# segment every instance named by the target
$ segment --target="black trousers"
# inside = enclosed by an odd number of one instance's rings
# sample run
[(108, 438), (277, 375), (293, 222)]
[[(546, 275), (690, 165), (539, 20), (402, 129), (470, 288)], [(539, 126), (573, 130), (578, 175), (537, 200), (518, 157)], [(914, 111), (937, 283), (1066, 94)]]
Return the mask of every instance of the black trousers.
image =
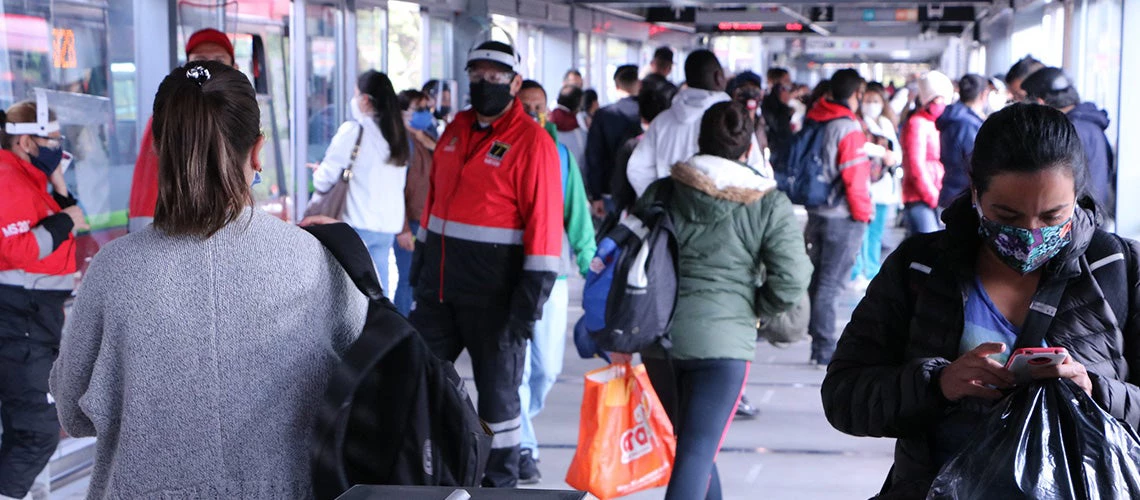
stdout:
[(0, 338), (0, 418), (4, 431), (0, 439), (0, 495), (21, 498), (28, 493), (37, 475), (42, 472), (59, 443), (60, 427), (54, 402), (48, 398), (48, 378), (58, 351), (52, 347), (24, 340)]
[(419, 299), (409, 318), (435, 355), (442, 359), (454, 362), (463, 350), (467, 350), (471, 358), (478, 397), (478, 413), (494, 433), (492, 448), (483, 483), (489, 487), (513, 487), (517, 485), (521, 435), (521, 408), (518, 390), (521, 383), (526, 351), (526, 338), (515, 338), (508, 328), (509, 311), (506, 307), (496, 308), (465, 306)]

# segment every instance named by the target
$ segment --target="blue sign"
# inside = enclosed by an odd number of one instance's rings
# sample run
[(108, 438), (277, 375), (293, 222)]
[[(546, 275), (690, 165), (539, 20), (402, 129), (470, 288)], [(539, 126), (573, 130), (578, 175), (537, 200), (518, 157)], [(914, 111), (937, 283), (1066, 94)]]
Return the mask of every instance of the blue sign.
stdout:
[(875, 9), (871, 8), (866, 8), (868, 9), (863, 9), (862, 16), (863, 21), (867, 22), (874, 21), (876, 16), (875, 15)]

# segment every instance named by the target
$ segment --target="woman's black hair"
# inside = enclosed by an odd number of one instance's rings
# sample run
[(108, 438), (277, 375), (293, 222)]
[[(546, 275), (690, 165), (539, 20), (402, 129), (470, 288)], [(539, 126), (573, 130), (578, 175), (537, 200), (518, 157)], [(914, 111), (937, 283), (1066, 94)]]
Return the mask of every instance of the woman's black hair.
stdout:
[(1087, 176), (1086, 158), (1080, 138), (1075, 128), (1064, 113), (1050, 107), (1042, 105), (1018, 103), (1007, 107), (990, 116), (982, 125), (977, 135), (970, 167), (970, 174), (973, 186), (979, 195), (986, 192), (994, 176), (1006, 173), (1034, 173), (1054, 168), (1064, 169), (1072, 175), (1078, 199), (1086, 194)]
[(659, 78), (647, 78), (642, 80), (641, 88), (637, 97), (639, 106), (639, 116), (647, 123), (652, 122), (655, 117), (669, 108), (677, 90), (676, 86), (666, 80)]
[(367, 96), (371, 103), (373, 110), (373, 117), (389, 147), (390, 155), (388, 163), (392, 165), (402, 166), (407, 163), (410, 155), (406, 132), (400, 112), (400, 105), (392, 84), (388, 76), (383, 73), (370, 69), (359, 76), (357, 86), (362, 96)]
[(588, 113), (591, 107), (598, 102), (598, 94), (596, 90), (592, 89), (586, 89), (583, 93), (581, 111), (584, 111)]
[(753, 120), (749, 116), (747, 108), (741, 103), (734, 101), (726, 101), (715, 104), (706, 111), (701, 120), (698, 141), (698, 149), (701, 154), (716, 156), (734, 161), (738, 161), (750, 148), (754, 132)]
[(158, 158), (158, 193), (153, 226), (169, 235), (207, 238), (237, 218), (253, 202), (243, 166), (260, 137), (260, 110), (254, 89), (246, 76), (228, 65), (212, 61), (199, 61), (176, 68), (162, 81), (155, 96), (151, 129)]

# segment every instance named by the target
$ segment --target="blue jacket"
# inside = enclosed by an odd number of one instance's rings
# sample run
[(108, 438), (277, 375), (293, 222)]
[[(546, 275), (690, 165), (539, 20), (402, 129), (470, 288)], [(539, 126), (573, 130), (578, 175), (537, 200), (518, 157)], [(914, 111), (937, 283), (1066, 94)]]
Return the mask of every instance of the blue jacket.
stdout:
[(945, 172), (939, 197), (938, 205), (943, 208), (948, 208), (955, 199), (967, 191), (970, 185), (969, 172), (970, 158), (972, 154), (977, 133), (984, 120), (963, 103), (959, 102), (948, 107), (936, 121), (936, 125), (940, 132), (941, 152), (941, 159)]
[(603, 195), (611, 195), (611, 180), (616, 162), (616, 156), (620, 148), (629, 139), (642, 133), (638, 101), (632, 97), (626, 97), (597, 111), (588, 133), (586, 147), (586, 185), (588, 194), (591, 200), (601, 200)]
[(1110, 216), (1114, 216), (1115, 196), (1113, 188), (1113, 155), (1105, 133), (1109, 123), (1109, 119), (1105, 111), (1097, 108), (1093, 103), (1086, 102), (1078, 105), (1066, 114), (1076, 129), (1084, 148), (1089, 176), (1089, 194)]

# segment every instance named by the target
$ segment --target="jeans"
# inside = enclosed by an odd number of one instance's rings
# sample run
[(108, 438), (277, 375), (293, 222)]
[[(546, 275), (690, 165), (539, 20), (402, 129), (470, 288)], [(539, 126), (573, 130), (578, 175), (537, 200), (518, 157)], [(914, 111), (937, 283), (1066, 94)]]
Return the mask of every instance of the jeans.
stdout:
[(861, 249), (857, 256), (851, 279), (855, 280), (861, 276), (869, 280), (874, 279), (881, 267), (882, 249), (882, 237), (884, 233), (887, 219), (893, 206), (884, 204), (876, 204), (876, 210), (874, 218), (868, 225)]
[(408, 321), (418, 330), (429, 349), (439, 358), (453, 363), (465, 348), (470, 356), (477, 393), (477, 409), (480, 417), (494, 434), (483, 483), (487, 487), (516, 487), (518, 480), (520, 455), (521, 427), (519, 392), (527, 349), (526, 339), (509, 329), (509, 308), (467, 306), (428, 300), (419, 300)]
[[(403, 249), (398, 244), (394, 246), (394, 252), (398, 274), (398, 280), (394, 298), (394, 304), (399, 312), (406, 317), (410, 314), (414, 301), (413, 290), (410, 281), (411, 264), (414, 251), (408, 251)], [(410, 230), (413, 235), (417, 234), (419, 227), (418, 221), (409, 221)]]
[(805, 238), (808, 248), (808, 255), (814, 267), (808, 291), (811, 298), (811, 313), (809, 323), (809, 333), (812, 338), (812, 360), (822, 364), (829, 363), (837, 342), (837, 319), (838, 299), (849, 278), (862, 243), (867, 224), (844, 217), (823, 217), (810, 213), (805, 230)]
[(519, 388), (522, 424), (521, 448), (532, 450), (532, 455), (536, 460), (539, 456), (538, 443), (532, 420), (542, 411), (546, 397), (553, 386), (562, 370), (566, 341), (567, 318), (569, 301), (568, 285), (566, 279), (557, 279), (543, 308), (542, 318), (536, 322), (533, 338), (529, 341), (523, 370), (522, 383)]
[(390, 233), (384, 233), (371, 231), (355, 228), (366, 247), (374, 262), (380, 281), (382, 288), (386, 296), (391, 296), (389, 285), (389, 255), (394, 243), (396, 234)]
[(940, 230), (940, 225), (937, 210), (921, 202), (914, 202), (905, 204), (904, 213), (906, 218), (908, 235), (931, 233)]
[(651, 382), (673, 425), (677, 440), (675, 460), (665, 499), (694, 500), (698, 499), (717, 500), (723, 498), (715, 460), (730, 425), (748, 376), (750, 365), (749, 361), (724, 359), (673, 360), (642, 358)]

